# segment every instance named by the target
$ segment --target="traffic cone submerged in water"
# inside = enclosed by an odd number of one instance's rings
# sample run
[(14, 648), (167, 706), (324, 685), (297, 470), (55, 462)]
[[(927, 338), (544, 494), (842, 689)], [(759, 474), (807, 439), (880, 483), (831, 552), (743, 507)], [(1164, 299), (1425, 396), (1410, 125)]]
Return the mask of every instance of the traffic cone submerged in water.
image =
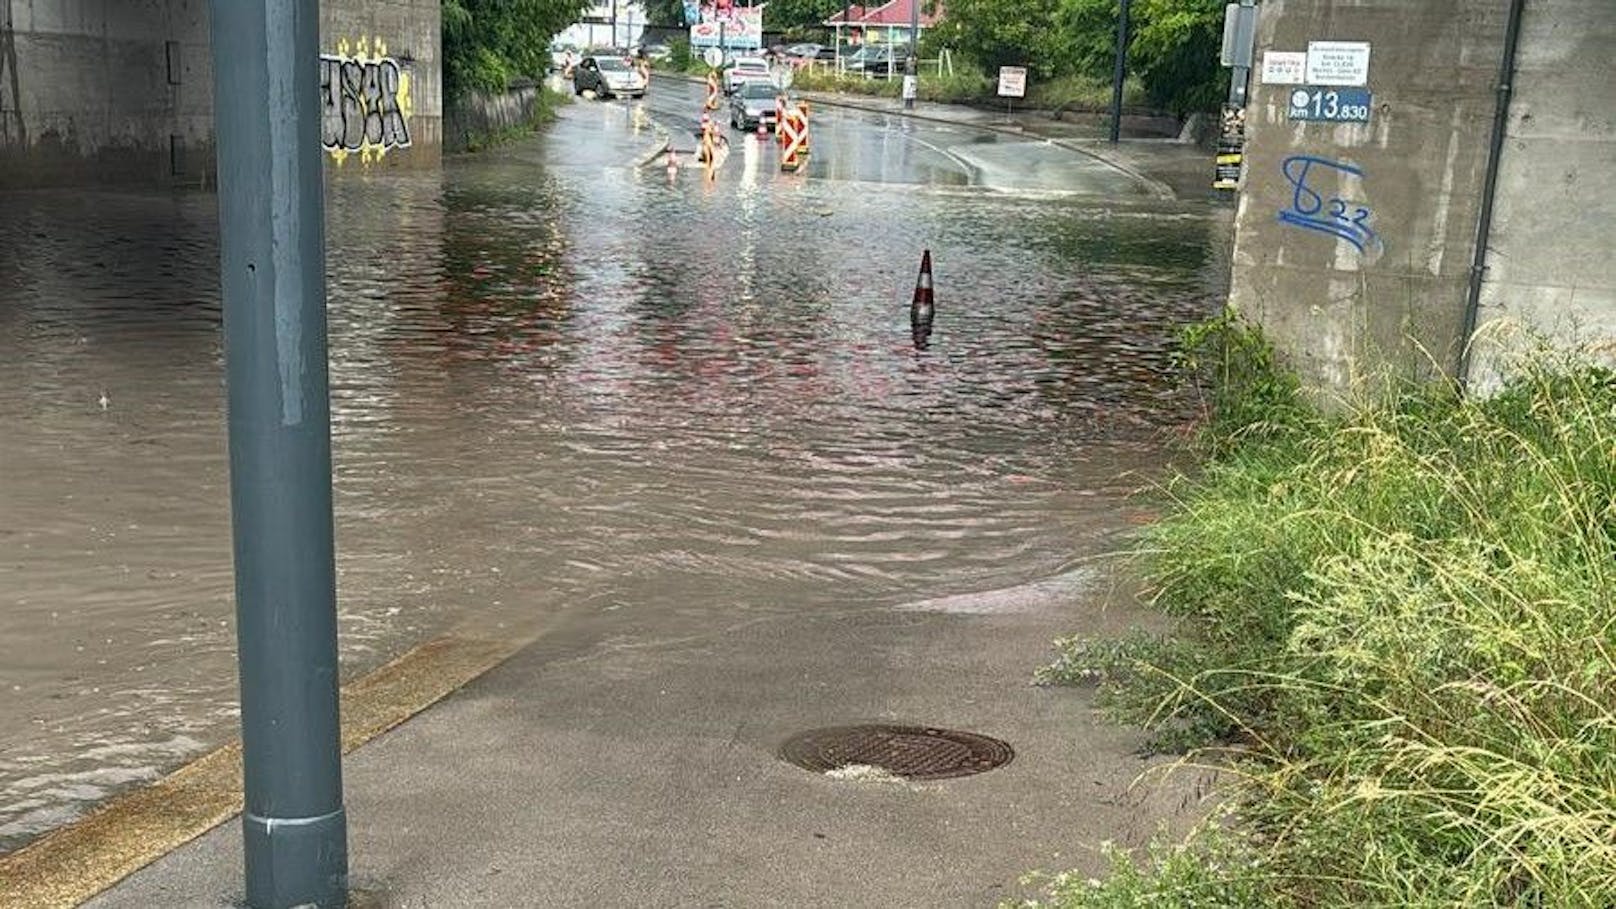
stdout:
[(933, 280), (930, 250), (926, 249), (923, 253), (911, 308), (911, 314), (913, 319), (923, 319), (929, 322), (933, 319), (935, 311), (934, 307)]
[(931, 333), (935, 314), (932, 271), (930, 251), (926, 249), (923, 253), (911, 308), (911, 324), (914, 341), (917, 348), (924, 349)]

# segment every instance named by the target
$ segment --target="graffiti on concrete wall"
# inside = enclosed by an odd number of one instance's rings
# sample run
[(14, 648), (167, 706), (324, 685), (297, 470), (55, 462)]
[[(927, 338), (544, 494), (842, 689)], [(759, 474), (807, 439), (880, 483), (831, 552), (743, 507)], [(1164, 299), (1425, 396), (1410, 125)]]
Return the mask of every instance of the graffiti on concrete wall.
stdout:
[(1350, 243), (1362, 253), (1383, 248), (1382, 241), (1371, 225), (1373, 210), (1370, 206), (1343, 197), (1352, 193), (1344, 188), (1341, 194), (1327, 198), (1309, 181), (1321, 172), (1341, 183), (1346, 183), (1345, 176), (1361, 180), (1366, 176), (1360, 168), (1341, 162), (1309, 155), (1294, 155), (1283, 160), (1280, 170), (1292, 189), (1290, 205), (1278, 213), (1278, 220), (1288, 225), (1337, 237)]
[(343, 164), (350, 155), (357, 155), (364, 164), (379, 160), (392, 150), (410, 147), (411, 142), (408, 120), (412, 110), (409, 75), (396, 60), (388, 56), (386, 45), (379, 39), (372, 40), (361, 38), (357, 42), (339, 41), (336, 54), (320, 56), (320, 79), (322, 106), (322, 145), (338, 165)]

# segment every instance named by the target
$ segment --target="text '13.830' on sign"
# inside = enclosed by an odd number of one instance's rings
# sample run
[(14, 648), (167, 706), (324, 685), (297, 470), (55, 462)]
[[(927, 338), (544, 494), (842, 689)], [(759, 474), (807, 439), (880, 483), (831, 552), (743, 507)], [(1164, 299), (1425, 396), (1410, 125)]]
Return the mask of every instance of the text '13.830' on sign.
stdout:
[(1365, 89), (1300, 86), (1289, 93), (1288, 119), (1295, 121), (1358, 122), (1369, 122), (1372, 94)]

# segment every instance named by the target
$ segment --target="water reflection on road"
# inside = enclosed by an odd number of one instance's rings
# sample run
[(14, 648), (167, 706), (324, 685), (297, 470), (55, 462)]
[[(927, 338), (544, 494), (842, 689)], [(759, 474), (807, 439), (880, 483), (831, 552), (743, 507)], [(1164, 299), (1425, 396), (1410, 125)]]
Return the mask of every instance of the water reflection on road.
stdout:
[[(1185, 418), (1164, 379), (1171, 333), (1211, 307), (1210, 223), (1198, 213), (1157, 203), (1027, 199), (940, 185), (780, 177), (769, 150), (742, 145), (715, 184), (629, 168), (594, 150), (619, 113), (604, 105), (573, 109), (547, 138), (447, 165), (443, 173), (347, 172), (330, 183), (328, 249), (342, 643), (347, 672), (363, 670), (443, 627), (467, 622), (495, 630), (569, 612), (878, 607), (1055, 577), (1117, 532), (1116, 503), (1137, 480), (1122, 473), (1159, 460), (1159, 431)], [(0, 199), (0, 825), (0, 849), (75, 816), (114, 788), (155, 775), (234, 731), (234, 664), (213, 197), (75, 191), (16, 194)], [(906, 314), (920, 251), (935, 257), (939, 315), (928, 351), (913, 349)]]

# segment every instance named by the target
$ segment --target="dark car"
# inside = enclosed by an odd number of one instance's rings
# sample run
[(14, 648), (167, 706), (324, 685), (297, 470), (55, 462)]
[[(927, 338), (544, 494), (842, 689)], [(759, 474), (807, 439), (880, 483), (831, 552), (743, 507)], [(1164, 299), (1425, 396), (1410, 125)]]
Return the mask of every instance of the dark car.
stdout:
[(819, 62), (833, 61), (836, 56), (835, 48), (815, 43), (799, 43), (787, 47), (782, 55), (783, 59), (792, 66), (800, 68)]
[(737, 129), (753, 130), (760, 124), (772, 131), (776, 126), (776, 99), (779, 91), (769, 82), (752, 81), (742, 84), (730, 97), (730, 124)]
[(865, 45), (852, 55), (844, 60), (844, 69), (849, 73), (868, 75), (878, 78), (885, 78), (894, 73), (901, 74), (903, 61), (901, 57), (895, 58), (893, 50), (885, 45)]
[(580, 95), (587, 90), (593, 90), (599, 99), (623, 94), (638, 98), (645, 96), (646, 80), (630, 61), (620, 56), (598, 54), (584, 57), (574, 69), (573, 80), (575, 93)]

